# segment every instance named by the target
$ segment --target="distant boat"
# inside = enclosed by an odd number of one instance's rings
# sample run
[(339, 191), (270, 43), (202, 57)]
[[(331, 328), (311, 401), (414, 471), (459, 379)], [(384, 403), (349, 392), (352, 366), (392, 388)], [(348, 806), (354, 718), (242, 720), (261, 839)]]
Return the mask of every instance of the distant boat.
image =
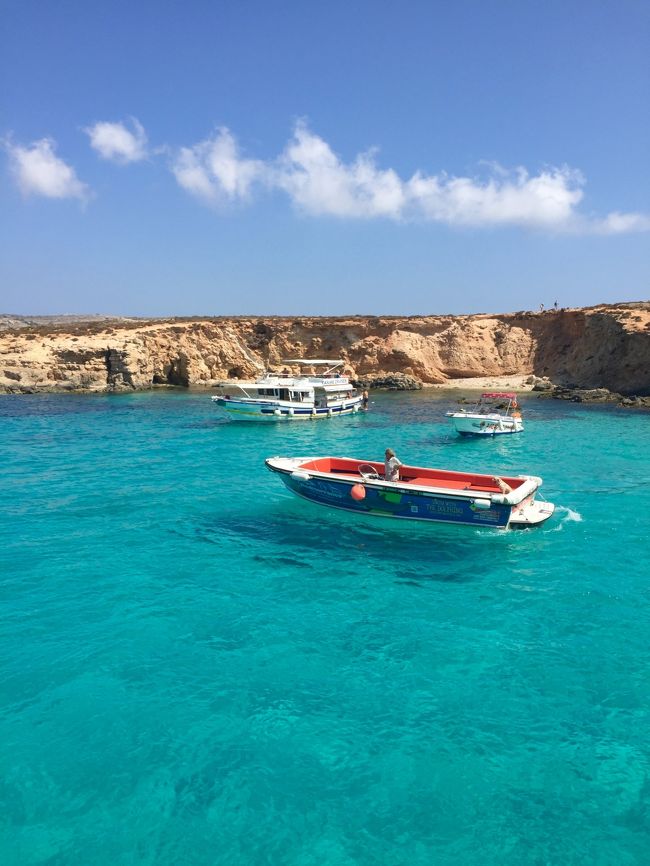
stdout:
[(461, 436), (490, 436), (522, 432), (524, 428), (516, 394), (511, 392), (484, 392), (474, 406), (469, 409), (445, 413), (449, 417), (454, 428)]
[(361, 408), (362, 399), (346, 377), (337, 372), (344, 362), (319, 359), (288, 359), (282, 363), (305, 368), (305, 372), (295, 376), (287, 372), (278, 373), (267, 372), (253, 383), (225, 383), (220, 386), (224, 393), (211, 397), (213, 401), (233, 419), (255, 421), (305, 420), (336, 417), (357, 412)]
[(494, 527), (502, 529), (531, 527), (541, 524), (552, 516), (555, 506), (544, 501), (536, 502), (535, 495), (542, 482), (540, 477), (523, 475), (502, 477), (493, 475), (452, 471), (403, 465), (399, 469), (399, 480), (391, 482), (385, 480), (383, 463), (328, 456), (315, 458), (303, 457), (272, 457), (265, 461), (267, 468), (280, 476), (287, 488), (300, 497), (322, 505), (369, 515), (430, 522)]

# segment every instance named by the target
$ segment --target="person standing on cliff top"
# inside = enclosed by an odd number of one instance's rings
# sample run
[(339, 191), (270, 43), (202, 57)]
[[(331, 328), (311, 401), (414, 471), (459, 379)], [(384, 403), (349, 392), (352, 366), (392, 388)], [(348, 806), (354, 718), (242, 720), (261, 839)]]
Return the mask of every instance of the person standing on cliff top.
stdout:
[(540, 305), (540, 312), (544, 312), (544, 305), (542, 302)]

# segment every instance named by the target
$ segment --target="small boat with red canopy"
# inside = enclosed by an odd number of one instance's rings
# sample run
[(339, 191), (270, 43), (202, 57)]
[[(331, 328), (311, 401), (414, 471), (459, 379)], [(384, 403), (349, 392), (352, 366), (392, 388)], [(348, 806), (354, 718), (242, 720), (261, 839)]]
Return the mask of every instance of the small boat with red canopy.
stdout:
[(520, 408), (517, 399), (517, 395), (513, 392), (484, 392), (474, 406), (454, 412), (446, 413), (456, 431), (462, 436), (490, 436), (515, 433), (524, 431)]
[(527, 475), (503, 476), (400, 465), (398, 480), (388, 481), (384, 478), (384, 463), (347, 458), (326, 456), (322, 457), (272, 457), (265, 461), (267, 468), (278, 475), (290, 491), (303, 498), (322, 505), (363, 514), (431, 522), (493, 527), (502, 529), (531, 527), (542, 523), (552, 516), (555, 506), (545, 501), (536, 501), (535, 496), (542, 483), (542, 478)]

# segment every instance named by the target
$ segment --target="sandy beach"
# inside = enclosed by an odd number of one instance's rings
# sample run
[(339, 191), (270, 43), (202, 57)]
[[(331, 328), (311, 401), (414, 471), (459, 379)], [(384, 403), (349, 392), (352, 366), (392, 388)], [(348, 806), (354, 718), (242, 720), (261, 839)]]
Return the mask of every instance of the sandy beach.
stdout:
[(530, 378), (530, 374), (524, 375), (496, 376), (450, 379), (441, 384), (424, 384), (425, 388), (452, 390), (472, 390), (483, 391), (492, 389), (497, 390), (511, 390), (520, 392), (532, 390), (533, 385), (526, 382)]

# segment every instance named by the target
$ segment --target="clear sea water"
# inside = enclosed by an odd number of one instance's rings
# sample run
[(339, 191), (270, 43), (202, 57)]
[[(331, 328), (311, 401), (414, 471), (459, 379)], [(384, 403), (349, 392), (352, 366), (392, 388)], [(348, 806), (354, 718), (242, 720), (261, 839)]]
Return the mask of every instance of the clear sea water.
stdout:
[[(471, 442), (452, 435), (443, 416), (452, 396), (435, 392), (375, 396), (370, 413), (338, 420), (265, 426), (222, 420), (205, 393), (165, 391), (117, 396), (7, 396), (0, 398), (0, 593), (0, 861), (1, 865), (280, 866), (625, 866), (650, 863), (650, 415), (527, 398), (524, 435)], [(541, 529), (519, 532), (413, 525), (336, 512), (295, 499), (263, 466), (265, 456), (329, 453), (378, 459), (389, 445), (403, 461), (451, 468), (541, 474), (558, 514)]]

